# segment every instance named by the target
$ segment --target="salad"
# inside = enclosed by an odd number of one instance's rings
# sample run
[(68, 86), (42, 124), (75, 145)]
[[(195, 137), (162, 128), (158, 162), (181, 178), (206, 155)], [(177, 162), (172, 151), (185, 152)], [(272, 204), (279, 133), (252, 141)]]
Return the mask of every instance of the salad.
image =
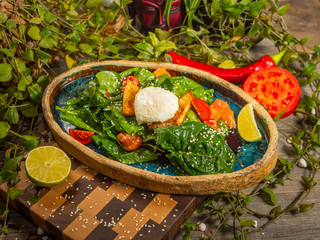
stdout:
[(87, 144), (91, 142), (103, 150), (108, 157), (125, 164), (131, 164), (154, 161), (160, 159), (173, 165), (178, 175), (202, 175), (232, 172), (236, 161), (235, 148), (231, 149), (226, 140), (229, 135), (234, 132), (236, 125), (232, 111), (226, 102), (218, 99), (214, 100), (214, 90), (206, 88), (185, 76), (171, 76), (165, 69), (161, 68), (152, 73), (145, 67), (135, 67), (119, 73), (112, 71), (99, 71), (88, 84), (84, 91), (78, 93), (78, 97), (70, 99), (66, 102), (64, 108), (56, 107), (61, 113), (61, 119), (72, 124), (75, 128), (69, 129), (69, 134), (83, 144)]

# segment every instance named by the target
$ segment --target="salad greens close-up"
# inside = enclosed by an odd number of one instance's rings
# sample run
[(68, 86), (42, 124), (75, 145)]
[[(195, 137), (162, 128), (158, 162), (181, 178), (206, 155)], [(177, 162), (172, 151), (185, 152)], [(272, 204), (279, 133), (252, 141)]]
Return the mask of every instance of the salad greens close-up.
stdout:
[[(206, 113), (201, 104), (209, 105), (213, 103), (214, 89), (206, 89), (201, 85), (184, 76), (171, 76), (165, 70), (163, 75), (158, 76), (144, 67), (135, 67), (119, 73), (112, 71), (99, 71), (84, 90), (79, 92), (77, 98), (72, 98), (67, 101), (64, 108), (56, 107), (61, 113), (60, 118), (64, 121), (71, 123), (76, 129), (69, 129), (70, 135), (84, 144), (88, 144), (92, 140), (95, 145), (104, 151), (105, 155), (124, 164), (130, 164), (154, 161), (159, 158), (172, 164), (177, 174), (182, 175), (200, 175), (233, 172), (236, 156), (225, 140), (230, 130), (226, 123), (219, 119), (217, 123), (218, 127), (214, 127), (202, 119)], [(124, 114), (124, 95), (133, 83), (138, 90), (146, 89), (157, 90), (162, 89), (174, 94), (179, 99), (191, 92), (194, 98), (190, 99), (187, 113), (183, 117), (182, 124), (171, 124), (164, 126), (159, 123), (157, 127), (151, 123), (137, 124), (136, 116)], [(173, 117), (167, 117), (167, 124)], [(187, 106), (180, 104), (179, 108)], [(175, 116), (180, 114), (178, 109)], [(135, 84), (131, 79), (136, 79)]]
[[(199, 0), (181, 1), (181, 18), (178, 26), (170, 23), (170, 17), (180, 16), (170, 13), (178, 8), (170, 6), (177, 1), (169, 0), (164, 1), (163, 17), (169, 24), (169, 29), (157, 28), (148, 30), (143, 29), (136, 10), (143, 10), (132, 6), (139, 1), (75, 0), (5, 0), (0, 2), (0, 154), (3, 166), (0, 171), (0, 179), (8, 194), (2, 194), (1, 238), (47, 238), (41, 234), (37, 234), (37, 226), (25, 220), (9, 206), (23, 206), (22, 214), (27, 212), (25, 206), (31, 206), (43, 198), (43, 188), (17, 185), (24, 182), (21, 177), (27, 155), (34, 149), (56, 143), (44, 119), (44, 112), (41, 105), (45, 90), (55, 77), (69, 69), (88, 63), (111, 60), (176, 63), (204, 70), (239, 86), (243, 82), (242, 89), (254, 98), (265, 108), (276, 123), (279, 134), (279, 157), (273, 171), (251, 189), (226, 193), (218, 193), (208, 197), (198, 208), (193, 217), (184, 222), (180, 229), (184, 239), (234, 239), (263, 238), (272, 239), (283, 237), (315, 239), (320, 233), (315, 223), (317, 219), (318, 188), (320, 163), (319, 151), (320, 145), (320, 48), (317, 25), (319, 1), (277, 0), (223, 0), (215, 1)], [(102, 150), (106, 156), (134, 167), (151, 166), (158, 161), (174, 168), (182, 167), (173, 174), (193, 174), (204, 169), (206, 164), (195, 170), (186, 155), (178, 155), (183, 151), (192, 150), (184, 148), (186, 141), (192, 142), (192, 131), (199, 131), (209, 138), (225, 139), (235, 153), (233, 172), (248, 166), (246, 153), (259, 159), (267, 144), (267, 138), (251, 143), (260, 135), (244, 134), (238, 129), (248, 125), (239, 120), (235, 129), (227, 104), (216, 100), (220, 97), (218, 89), (206, 90), (183, 77), (158, 76), (144, 68), (133, 68), (120, 73), (102, 71), (84, 81), (87, 88), (65, 94), (70, 98), (66, 105), (62, 95), (63, 103), (53, 112), (64, 117), (63, 124), (74, 127), (64, 129), (71, 136), (90, 148)], [(195, 99), (180, 125), (180, 117), (172, 125), (145, 123), (138, 124), (135, 114), (124, 115), (121, 106), (129, 95), (122, 91), (125, 77), (129, 78), (128, 85), (137, 91), (151, 87), (168, 90), (180, 100), (192, 95)], [(203, 157), (210, 155), (205, 146), (212, 143), (208, 141), (193, 144), (192, 154)], [(280, 85), (293, 83), (294, 88), (285, 88), (281, 98), (277, 98)], [(234, 141), (236, 134), (240, 134), (241, 148), (230, 145), (229, 138)], [(265, 69), (260, 69), (270, 57), (274, 62)], [(237, 117), (242, 116), (232, 102), (228, 100)], [(241, 109), (244, 115), (252, 110), (251, 104)], [(274, 76), (283, 73), (285, 77), (278, 78), (278, 84), (273, 84)], [(227, 109), (222, 116), (212, 119), (211, 115), (219, 116), (220, 108)], [(284, 53), (279, 61), (274, 60), (275, 53)], [(304, 232), (297, 233), (302, 223)], [(270, 96), (265, 94), (266, 90), (272, 89)], [(178, 81), (189, 86), (180, 87)], [(189, 137), (181, 140), (182, 133)], [(251, 67), (259, 65), (259, 71)], [(24, 205), (19, 203), (20, 199), (25, 200)], [(65, 84), (68, 91), (71, 84)], [(106, 6), (106, 2), (114, 4)]]

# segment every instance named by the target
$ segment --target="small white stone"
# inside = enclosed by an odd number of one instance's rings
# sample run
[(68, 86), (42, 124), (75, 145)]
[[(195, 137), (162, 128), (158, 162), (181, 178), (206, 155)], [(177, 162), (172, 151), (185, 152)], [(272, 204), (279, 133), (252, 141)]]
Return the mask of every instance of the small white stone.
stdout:
[(206, 229), (206, 224), (202, 223), (201, 222), (198, 226), (200, 231), (205, 231)]
[(316, 114), (316, 109), (314, 108), (312, 109), (311, 110), (311, 114), (315, 116)]
[(305, 159), (301, 158), (300, 158), (298, 162), (298, 166), (301, 168), (307, 168), (308, 165)]
[(291, 144), (292, 143), (292, 139), (290, 138), (289, 138), (286, 140), (288, 144)]
[(254, 222), (254, 223), (253, 227), (257, 228), (258, 224), (258, 221), (257, 220), (253, 220)]
[(44, 230), (43, 229), (39, 227), (37, 231), (37, 234), (40, 235), (44, 234)]
[(112, 0), (103, 0), (102, 4), (103, 4), (104, 7), (108, 8), (116, 1)]

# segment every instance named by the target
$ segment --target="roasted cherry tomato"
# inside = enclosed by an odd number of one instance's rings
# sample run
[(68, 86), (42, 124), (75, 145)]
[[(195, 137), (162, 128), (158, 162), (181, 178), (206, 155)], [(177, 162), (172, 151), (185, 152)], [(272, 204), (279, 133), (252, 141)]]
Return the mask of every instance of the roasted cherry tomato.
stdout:
[(140, 84), (140, 83), (138, 79), (134, 76), (128, 76), (123, 79), (122, 80), (123, 84), (122, 86), (122, 90), (123, 92), (126, 86), (127, 82), (127, 81), (131, 81), (137, 85), (138, 87)]
[(192, 104), (195, 109), (197, 113), (197, 114), (201, 120), (203, 122), (209, 119), (210, 117), (210, 108), (207, 102), (201, 99), (193, 99), (192, 102)]
[(121, 143), (124, 148), (128, 151), (133, 151), (137, 149), (141, 146), (142, 142), (142, 136), (141, 138), (138, 134), (134, 135), (129, 134), (125, 132), (120, 132), (117, 136), (118, 139)]
[(246, 80), (241, 88), (250, 95), (266, 108), (270, 115), (273, 117), (277, 116), (283, 109), (285, 107), (284, 111), (281, 117), (282, 118), (287, 116), (294, 112), (299, 103), (301, 95), (301, 91), (300, 86), (297, 80), (291, 73), (284, 69), (276, 67), (262, 69), (252, 73)]
[(105, 94), (108, 98), (109, 98), (113, 97), (108, 93), (110, 92), (106, 91)]
[(216, 120), (214, 119), (209, 119), (203, 122), (205, 123), (211, 127), (212, 127), (217, 130), (218, 130), (218, 124)]
[(91, 142), (92, 140), (90, 136), (95, 134), (94, 133), (94, 132), (87, 131), (83, 130), (73, 129), (69, 129), (69, 135), (71, 136), (78, 141), (83, 144), (87, 144)]

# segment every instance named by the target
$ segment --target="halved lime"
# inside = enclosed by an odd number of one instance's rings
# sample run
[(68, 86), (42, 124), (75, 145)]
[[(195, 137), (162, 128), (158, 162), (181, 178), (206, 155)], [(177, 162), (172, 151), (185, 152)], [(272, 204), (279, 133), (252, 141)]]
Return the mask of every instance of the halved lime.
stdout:
[(71, 168), (71, 163), (70, 159), (65, 152), (60, 149), (56, 147), (50, 146), (41, 146), (43, 147), (38, 147), (30, 151), (27, 156), (25, 163), (25, 167), (27, 174), (31, 181), (40, 186), (47, 187), (53, 186), (58, 184), (65, 180), (68, 176), (70, 172)]
[(238, 131), (240, 135), (245, 141), (250, 142), (260, 141), (262, 137), (255, 120), (253, 108), (252, 103), (250, 102), (243, 107), (239, 113), (238, 117), (237, 118), (237, 125)]

